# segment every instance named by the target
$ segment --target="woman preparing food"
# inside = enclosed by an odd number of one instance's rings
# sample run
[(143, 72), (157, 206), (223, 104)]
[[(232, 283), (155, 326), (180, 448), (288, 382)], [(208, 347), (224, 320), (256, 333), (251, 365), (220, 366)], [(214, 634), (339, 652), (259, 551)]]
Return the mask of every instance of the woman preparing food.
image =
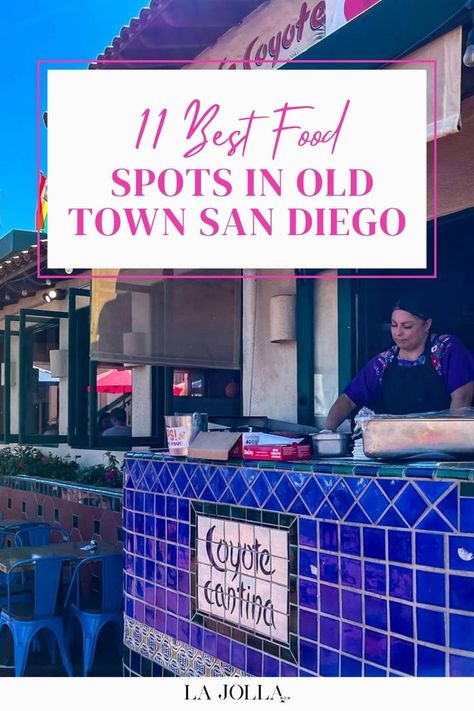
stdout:
[(471, 405), (474, 391), (474, 356), (456, 337), (449, 335), (435, 335), (430, 332), (432, 321), (430, 310), (416, 294), (399, 298), (392, 310), (391, 321), (391, 333), (395, 345), (371, 359), (349, 384), (331, 407), (326, 420), (325, 428), (334, 431), (356, 409), (366, 406), (379, 413), (399, 415), (461, 408)]

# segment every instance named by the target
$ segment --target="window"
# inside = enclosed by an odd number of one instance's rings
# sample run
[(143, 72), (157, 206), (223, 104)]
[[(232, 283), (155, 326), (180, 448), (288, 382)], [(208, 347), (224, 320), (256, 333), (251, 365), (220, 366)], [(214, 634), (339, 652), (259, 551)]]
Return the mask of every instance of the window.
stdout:
[(59, 350), (59, 326), (55, 324), (43, 327), (29, 327), (25, 333), (24, 351), (28, 352), (29, 364), (23, 371), (25, 380), (24, 387), (29, 395), (22, 413), (24, 432), (27, 436), (34, 435), (59, 435), (59, 378), (52, 376), (50, 362), (50, 350)]
[(18, 390), (16, 380), (16, 374), (19, 355), (18, 327), (19, 317), (7, 315), (4, 322), (4, 356), (3, 367), (4, 375), (3, 398), (3, 440), (7, 443), (18, 441)]
[(60, 324), (63, 319), (67, 319), (67, 313), (21, 309), (19, 320), (19, 350), (20, 358), (19, 381), (19, 400), (20, 406), (19, 429), (19, 443), (54, 443), (67, 440), (66, 436), (60, 434), (60, 391), (62, 386), (59, 378), (52, 373), (51, 362), (51, 352), (60, 350)]
[[(138, 384), (141, 401), (151, 402), (152, 394), (151, 376), (147, 379), (142, 367), (134, 370), (122, 363), (90, 360), (90, 291), (82, 289), (69, 289), (69, 351), (68, 406), (68, 443), (74, 447), (85, 447), (105, 449), (127, 449), (136, 444), (149, 444), (155, 441), (150, 438), (152, 413), (144, 409), (140, 423), (144, 426), (137, 434), (143, 435), (143, 431), (147, 430), (147, 436), (132, 437), (133, 432), (132, 423), (133, 389), (134, 383)], [(112, 423), (111, 417), (113, 410), (121, 410), (113, 414), (120, 419), (117, 425)], [(115, 426), (114, 432), (103, 433)]]
[[(236, 270), (222, 278), (211, 278), (211, 272), (182, 272), (169, 275), (193, 278), (163, 279), (163, 272), (157, 273), (156, 280), (139, 280), (121, 273), (119, 278), (95, 279), (92, 286), (91, 353), (91, 369), (97, 362), (99, 371), (103, 364), (109, 364), (109, 368), (123, 370), (125, 363), (132, 363), (132, 381), (139, 389), (135, 394), (135, 410), (141, 412), (134, 420), (136, 427), (149, 420), (149, 430), (147, 439), (132, 425), (134, 435), (132, 443), (165, 446), (164, 415), (176, 413), (207, 412), (211, 417), (221, 415), (236, 416), (241, 413), (240, 379), (241, 319), (241, 280), (235, 277), (241, 273)], [(98, 405), (93, 407), (94, 420), (107, 410), (98, 401)], [(150, 373), (150, 390), (146, 391), (146, 372)], [(152, 393), (149, 409), (146, 401)]]
[[(202, 272), (173, 275), (187, 278), (163, 279), (161, 274), (154, 280), (141, 280), (125, 277), (93, 280), (92, 293), (91, 356), (93, 360), (110, 362), (158, 365), (165, 367), (186, 368), (238, 369), (240, 364), (241, 280), (236, 278), (210, 278)], [(230, 276), (237, 276), (238, 272), (234, 271)]]
[(90, 291), (82, 289), (69, 289), (69, 295), (68, 352), (68, 444), (73, 447), (89, 447), (89, 396), (90, 384), (89, 361)]
[(116, 364), (97, 363), (95, 375), (97, 436), (102, 437), (131, 437), (132, 433), (132, 368), (121, 367)]
[(0, 363), (2, 364), (0, 386), (0, 441), (4, 440), (4, 430), (5, 410), (4, 403), (5, 381), (5, 331), (0, 332)]
[(204, 411), (211, 415), (220, 415), (235, 416), (240, 414), (240, 371), (236, 370), (200, 369), (182, 369), (174, 368), (172, 372), (173, 407), (175, 412), (183, 412)]

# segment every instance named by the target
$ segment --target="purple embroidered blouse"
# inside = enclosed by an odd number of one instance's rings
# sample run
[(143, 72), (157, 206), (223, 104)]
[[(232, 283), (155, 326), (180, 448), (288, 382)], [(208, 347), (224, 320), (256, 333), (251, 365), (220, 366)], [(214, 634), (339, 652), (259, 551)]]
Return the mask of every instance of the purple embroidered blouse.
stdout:
[[(431, 362), (437, 373), (445, 380), (449, 393), (474, 380), (474, 356), (462, 343), (458, 338), (448, 335), (433, 335), (431, 337)], [(369, 405), (375, 400), (380, 391), (383, 376), (387, 367), (395, 356), (396, 345), (377, 355), (366, 364), (343, 391), (358, 407)], [(398, 358), (398, 366), (403, 367), (415, 367), (425, 363), (425, 356), (423, 353), (417, 360), (413, 361)]]

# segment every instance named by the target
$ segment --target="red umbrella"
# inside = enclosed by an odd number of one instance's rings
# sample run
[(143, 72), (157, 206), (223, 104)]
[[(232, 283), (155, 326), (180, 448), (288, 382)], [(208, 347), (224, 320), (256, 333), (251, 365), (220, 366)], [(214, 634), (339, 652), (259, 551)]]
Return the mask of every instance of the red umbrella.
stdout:
[(173, 396), (180, 396), (184, 395), (186, 386), (185, 382), (174, 384), (173, 385)]
[(131, 370), (127, 369), (111, 369), (97, 376), (97, 392), (116, 393), (125, 393), (132, 392), (132, 377)]

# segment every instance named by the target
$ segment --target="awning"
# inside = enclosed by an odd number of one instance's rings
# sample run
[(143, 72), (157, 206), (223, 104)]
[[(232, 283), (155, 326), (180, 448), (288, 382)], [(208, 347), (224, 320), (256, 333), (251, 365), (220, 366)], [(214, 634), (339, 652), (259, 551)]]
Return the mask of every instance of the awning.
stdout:
[[(462, 25), (470, 16), (465, 3), (458, 0), (431, 0), (429, 7), (411, 0), (383, 0), (306, 51), (298, 58), (306, 60), (325, 60), (325, 68), (386, 68), (391, 69), (424, 68), (428, 70), (428, 94), (427, 139), (432, 140), (434, 133), (433, 64), (422, 65), (406, 63), (388, 64), (385, 60), (398, 59), (437, 59), (438, 80), (437, 85), (438, 104), (437, 109), (437, 136), (441, 137), (459, 130), (461, 86)], [(318, 66), (289, 63), (280, 68), (286, 70)], [(327, 64), (327, 60), (337, 59), (342, 60), (357, 60), (354, 64), (343, 63)], [(363, 60), (373, 60), (364, 64)]]
[(186, 383), (184, 382), (180, 382), (182, 383), (173, 384), (173, 396), (183, 396), (185, 392), (186, 388)]
[[(461, 106), (463, 130), (458, 134), (446, 136), (443, 140), (439, 142), (437, 158), (437, 213), (438, 217), (474, 208), (474, 95), (463, 101)], [(433, 151), (428, 150), (427, 163), (428, 211), (428, 219), (432, 219), (434, 211), (433, 194), (433, 172), (434, 168)], [(467, 234), (465, 238), (469, 239), (471, 235)]]
[[(404, 57), (418, 48), (470, 20), (471, 14), (467, 8), (466, 0), (431, 0), (427, 3), (410, 0), (383, 0), (360, 15), (305, 51), (298, 59), (355, 60), (362, 62), (351, 66), (370, 68), (376, 66), (383, 66), (384, 60)], [(281, 69), (292, 70), (301, 66), (290, 62)], [(331, 68), (342, 68), (340, 63), (324, 65)], [(362, 60), (374, 60), (364, 65)]]
[[(36, 273), (37, 265), (37, 232), (13, 229), (0, 238), (0, 311), (6, 306), (10, 306), (20, 301), (26, 291), (28, 297), (45, 288), (44, 280), (37, 279)], [(47, 236), (43, 235), (41, 239), (41, 257), (42, 273), (46, 268), (46, 252), (45, 248)]]
[(406, 57), (407, 63), (400, 63), (388, 65), (387, 69), (427, 69), (427, 140), (434, 140), (434, 65), (430, 63), (424, 64), (410, 63), (414, 60), (430, 59), (436, 61), (437, 71), (437, 138), (439, 138), (460, 131), (461, 72), (462, 40), (462, 27), (458, 27), (432, 42), (425, 45)]
[(36, 232), (14, 229), (0, 237), (0, 260), (2, 261), (12, 257), (12, 255), (21, 253), (30, 249), (31, 247), (36, 246), (37, 236)]

